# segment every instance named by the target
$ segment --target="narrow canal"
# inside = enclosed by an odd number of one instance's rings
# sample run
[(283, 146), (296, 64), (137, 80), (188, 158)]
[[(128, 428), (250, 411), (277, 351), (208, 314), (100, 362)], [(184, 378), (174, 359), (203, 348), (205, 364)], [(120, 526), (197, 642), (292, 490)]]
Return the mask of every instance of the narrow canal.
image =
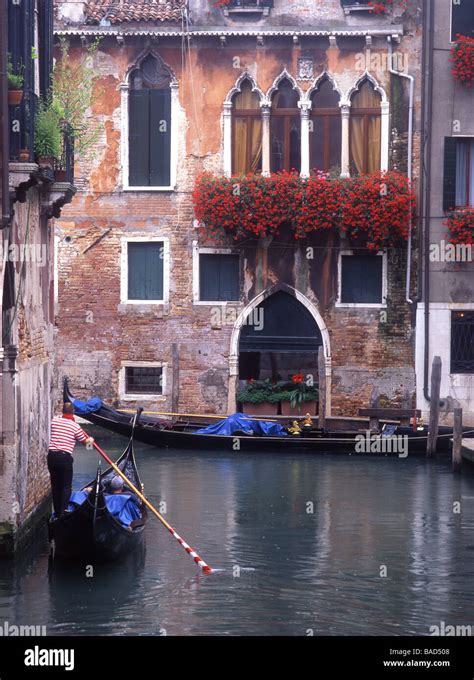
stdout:
[[(0, 623), (46, 626), (47, 634), (164, 635), (242, 634), (247, 635), (367, 635), (430, 634), (430, 626), (474, 624), (472, 569), (474, 554), (474, 475), (453, 475), (448, 462), (427, 463), (424, 459), (309, 455), (165, 452), (137, 444), (137, 461), (147, 495), (153, 503), (166, 503), (166, 517), (211, 566), (224, 570), (204, 577), (160, 523), (151, 517), (146, 530), (146, 551), (118, 564), (94, 567), (92, 576), (83, 564), (62, 569), (50, 563), (47, 537), (40, 533), (34, 545), (17, 562), (0, 562)], [(96, 454), (77, 449), (75, 457), (75, 487), (95, 477)], [(124, 444), (98, 437), (98, 443), (117, 456)]]

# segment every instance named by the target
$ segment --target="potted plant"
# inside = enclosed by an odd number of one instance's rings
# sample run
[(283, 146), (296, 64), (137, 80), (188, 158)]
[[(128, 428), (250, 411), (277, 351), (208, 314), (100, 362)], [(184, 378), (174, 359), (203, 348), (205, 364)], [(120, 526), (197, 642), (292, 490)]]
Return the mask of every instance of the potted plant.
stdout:
[(291, 381), (282, 396), (281, 401), (281, 411), (282, 415), (297, 415), (301, 416), (307, 413), (311, 415), (317, 415), (318, 398), (319, 394), (317, 388), (306, 383), (304, 375), (299, 373), (291, 376)]
[(8, 92), (8, 104), (12, 106), (18, 106), (21, 102), (23, 98), (23, 87), (24, 79), (22, 73), (22, 68), (20, 68), (19, 72), (15, 72), (13, 66), (11, 59), (11, 55), (8, 55), (7, 68)]
[(60, 122), (57, 110), (53, 105), (51, 101), (41, 101), (36, 115), (35, 126), (35, 137), (34, 146), (40, 167), (53, 167), (55, 159), (59, 157), (61, 152), (61, 133)]
[(261, 381), (249, 380), (243, 388), (237, 393), (237, 400), (242, 403), (242, 407), (244, 412), (250, 415), (276, 415), (278, 411), (278, 401), (272, 392), (270, 381)]
[[(93, 65), (93, 59), (100, 43), (97, 39), (87, 49), (86, 55), (79, 60), (70, 56), (68, 43), (64, 38), (60, 38), (60, 56), (54, 67), (52, 77), (52, 99), (58, 113), (63, 131), (67, 128), (74, 140), (74, 155), (78, 155), (84, 163), (92, 161), (100, 148), (98, 144), (102, 130), (100, 126), (91, 124), (90, 111), (94, 104), (102, 94), (103, 90), (94, 83), (98, 77)], [(64, 134), (62, 140), (63, 147), (60, 157), (64, 160), (65, 152), (64, 147), (65, 139)], [(60, 172), (65, 168), (61, 167)]]

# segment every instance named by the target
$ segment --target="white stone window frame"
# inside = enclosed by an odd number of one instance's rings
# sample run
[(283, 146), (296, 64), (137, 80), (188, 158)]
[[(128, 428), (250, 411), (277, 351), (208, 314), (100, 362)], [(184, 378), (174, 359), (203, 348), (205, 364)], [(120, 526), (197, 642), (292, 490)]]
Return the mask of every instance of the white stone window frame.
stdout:
[[(200, 254), (225, 255), (235, 255), (239, 256), (239, 265), (240, 263), (241, 253), (237, 248), (225, 247), (200, 247), (196, 240), (193, 243), (193, 259), (192, 263), (193, 271), (193, 305), (200, 306), (240, 306), (241, 300), (217, 301), (204, 301), (200, 300)], [(239, 271), (240, 274), (240, 266)]]
[[(151, 305), (155, 306), (168, 304), (169, 300), (170, 256), (170, 246), (169, 237), (163, 236), (140, 236), (130, 235), (121, 237), (120, 270), (120, 302), (124, 305), (139, 305), (144, 306)], [(163, 299), (157, 300), (153, 300), (141, 299), (137, 300), (128, 298), (128, 242), (163, 242)]]
[(383, 309), (387, 307), (387, 301), (386, 303), (388, 288), (387, 274), (388, 268), (388, 258), (386, 250), (379, 250), (374, 256), (382, 257), (382, 294), (381, 296), (382, 302), (378, 303), (364, 303), (366, 302), (349, 303), (341, 301), (342, 285), (342, 256), (353, 256), (359, 254), (358, 252), (351, 249), (344, 249), (339, 251), (338, 258), (338, 284), (337, 299), (335, 305), (336, 308), (362, 308)]
[[(144, 361), (136, 361), (126, 360), (121, 362), (121, 367), (119, 370), (119, 400), (123, 402), (130, 401), (166, 401), (167, 397), (167, 382), (168, 362)], [(162, 389), (161, 393), (126, 393), (126, 368), (162, 368)]]
[[(176, 191), (178, 157), (179, 135), (178, 125), (180, 108), (179, 103), (179, 97), (178, 82), (171, 68), (163, 60), (157, 51), (148, 49), (142, 52), (127, 72), (124, 81), (120, 84), (121, 100), (121, 175), (122, 191), (133, 192), (167, 192)], [(140, 67), (141, 62), (150, 54), (162, 63), (168, 69), (171, 80), (170, 84), (171, 96), (171, 128), (170, 151), (170, 184), (166, 186), (137, 186), (129, 184), (129, 103), (130, 75), (135, 69)]]
[(296, 81), (285, 68), (276, 78), (265, 95), (258, 86), (252, 74), (246, 70), (238, 77), (234, 86), (229, 92), (224, 100), (223, 121), (223, 172), (226, 177), (232, 177), (232, 125), (233, 97), (241, 91), (242, 84), (246, 79), (251, 83), (253, 91), (259, 95), (262, 114), (262, 175), (270, 176), (270, 123), (272, 98), (282, 80), (287, 78), (299, 96), (298, 106), (301, 111), (301, 158), (300, 177), (310, 177), (310, 152), (309, 141), (311, 97), (325, 77), (332, 83), (334, 89), (339, 95), (339, 104), (341, 111), (341, 177), (350, 177), (350, 119), (351, 99), (366, 79), (380, 96), (381, 124), (381, 153), (380, 172), (389, 171), (390, 110), (390, 104), (385, 91), (367, 69), (355, 82), (353, 86), (344, 94), (332, 74), (325, 70), (314, 79), (311, 86), (305, 91), (301, 90)]

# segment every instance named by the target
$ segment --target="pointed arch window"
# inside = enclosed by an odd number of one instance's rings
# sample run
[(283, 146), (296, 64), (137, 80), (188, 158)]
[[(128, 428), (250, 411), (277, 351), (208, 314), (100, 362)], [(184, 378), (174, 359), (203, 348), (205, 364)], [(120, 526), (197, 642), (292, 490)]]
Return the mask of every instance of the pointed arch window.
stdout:
[(299, 97), (288, 78), (283, 78), (272, 98), (270, 133), (271, 155), (271, 172), (294, 169), (300, 170), (301, 162), (301, 117), (298, 105)]
[(170, 185), (171, 177), (171, 74), (164, 64), (154, 54), (148, 54), (130, 75), (128, 111), (129, 121), (129, 186), (146, 187), (166, 187)]
[(381, 98), (369, 81), (365, 80), (354, 94), (351, 101), (350, 120), (350, 156), (351, 174), (362, 174), (378, 172), (381, 166)]
[(241, 91), (235, 94), (232, 100), (232, 174), (245, 174), (251, 172), (261, 172), (262, 168), (262, 120), (259, 95), (252, 90), (252, 86), (249, 80), (244, 80), (241, 87)]
[(311, 121), (309, 137), (310, 151), (310, 169), (328, 171), (340, 167), (341, 161), (341, 143), (342, 139), (341, 124), (341, 112), (339, 106), (339, 96), (328, 77), (324, 77), (311, 97)]

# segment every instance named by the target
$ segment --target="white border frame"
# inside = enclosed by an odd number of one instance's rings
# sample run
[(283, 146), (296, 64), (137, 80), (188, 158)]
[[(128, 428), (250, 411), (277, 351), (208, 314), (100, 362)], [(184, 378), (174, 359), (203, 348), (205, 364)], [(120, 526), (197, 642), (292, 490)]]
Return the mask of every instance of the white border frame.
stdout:
[[(167, 397), (167, 376), (168, 362), (142, 361), (129, 361), (125, 360), (121, 362), (118, 376), (119, 380), (119, 385), (118, 389), (120, 401), (166, 401)], [(127, 393), (125, 390), (125, 374), (128, 367), (149, 368), (162, 368), (162, 393), (145, 394), (141, 393), (139, 394)]]
[(342, 272), (342, 256), (353, 256), (359, 254), (361, 254), (352, 250), (345, 249), (339, 251), (338, 258), (338, 284), (337, 299), (335, 305), (338, 308), (365, 308), (382, 309), (387, 307), (387, 290), (388, 286), (387, 277), (387, 251), (385, 250), (378, 251), (375, 256), (382, 257), (382, 303), (345, 303), (341, 302)]
[[(178, 151), (179, 139), (178, 129), (179, 111), (179, 101), (178, 82), (171, 68), (163, 60), (157, 51), (152, 49), (145, 49), (129, 68), (126, 74), (125, 79), (119, 86), (121, 93), (121, 142), (120, 146), (121, 152), (121, 173), (122, 191), (140, 191), (156, 192), (175, 191), (177, 178)], [(158, 60), (168, 69), (171, 80), (170, 84), (171, 94), (171, 128), (170, 151), (170, 186), (134, 186), (129, 184), (129, 103), (130, 75), (139, 65), (150, 54)]]
[[(121, 237), (120, 270), (120, 304), (135, 305), (163, 305), (169, 303), (169, 287), (170, 265), (170, 250), (169, 237), (163, 236), (130, 236)], [(159, 300), (128, 300), (128, 242), (163, 242), (163, 299)]]
[(238, 249), (229, 247), (226, 248), (200, 247), (196, 241), (193, 241), (193, 248), (192, 275), (193, 277), (193, 305), (202, 306), (224, 306), (228, 305), (239, 306), (242, 300), (212, 301), (200, 301), (200, 271), (199, 258), (200, 254), (209, 254), (222, 255), (226, 254), (237, 255), (239, 258), (239, 291), (241, 282), (241, 254)]

